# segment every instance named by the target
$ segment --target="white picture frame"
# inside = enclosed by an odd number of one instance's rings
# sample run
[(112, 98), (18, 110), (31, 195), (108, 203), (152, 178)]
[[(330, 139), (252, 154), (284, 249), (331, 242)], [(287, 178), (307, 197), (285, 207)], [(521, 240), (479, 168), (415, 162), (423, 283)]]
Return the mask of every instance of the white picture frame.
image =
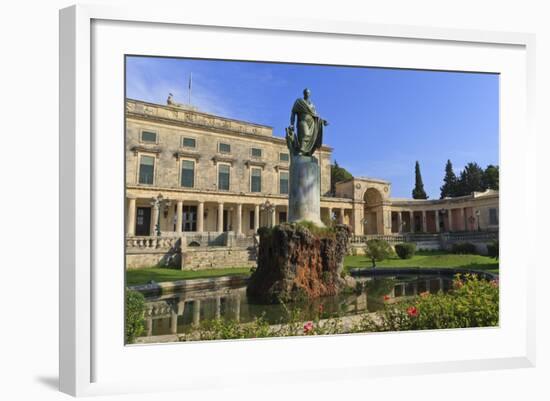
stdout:
[[(514, 227), (524, 222), (534, 230), (536, 207), (528, 202), (526, 191), (512, 191), (512, 181), (523, 188), (537, 188), (528, 171), (533, 171), (535, 136), (532, 126), (535, 78), (534, 73), (534, 36), (530, 34), (371, 24), (354, 21), (309, 20), (296, 18), (259, 17), (253, 20), (249, 16), (225, 18), (219, 15), (187, 15), (181, 10), (78, 5), (60, 11), (60, 390), (73, 396), (150, 391), (182, 390), (234, 385), (235, 376), (244, 373), (257, 382), (352, 378), (359, 380), (366, 377), (535, 366), (534, 260), (516, 254), (507, 244), (522, 244), (530, 250), (529, 240), (514, 235)], [(249, 53), (267, 51), (247, 42), (257, 34), (273, 45), (273, 54), (261, 60), (278, 61), (276, 44), (291, 38), (307, 41), (339, 42), (344, 53), (348, 44), (371, 46), (374, 54), (379, 54), (381, 66), (397, 68), (423, 68), (474, 71), (477, 64), (481, 71), (498, 72), (505, 78), (501, 84), (501, 309), (502, 322), (499, 328), (301, 338), (138, 346), (123, 346), (121, 320), (123, 306), (121, 272), (113, 270), (111, 278), (106, 276), (102, 262), (109, 260), (123, 269), (123, 237), (100, 237), (103, 218), (117, 223), (124, 214), (121, 202), (108, 202), (106, 190), (116, 188), (115, 197), (124, 193), (122, 181), (116, 182), (123, 160), (119, 147), (123, 130), (111, 149), (98, 131), (105, 123), (117, 128), (124, 114), (119, 92), (123, 87), (112, 86), (114, 97), (101, 85), (104, 68), (121, 63), (118, 58), (126, 45), (147, 54), (161, 52), (169, 57), (187, 54), (170, 35), (160, 38), (172, 29), (203, 39), (205, 44), (212, 44), (212, 34), (227, 35), (247, 43)], [(426, 351), (426, 356), (408, 348), (406, 344), (456, 344), (457, 340), (468, 345), (468, 349)], [(131, 367), (138, 363), (166, 363), (164, 372), (151, 372), (145, 377)], [(184, 355), (194, 365), (173, 374), (169, 373), (174, 355)], [(112, 103), (120, 105), (119, 116), (104, 118), (104, 107), (112, 107)], [(392, 344), (397, 355), (377, 355), (375, 350)], [(337, 57), (335, 51), (310, 62), (326, 63)], [(307, 362), (298, 366), (288, 366), (289, 354)], [(100, 161), (106, 161), (114, 172), (110, 182)], [(112, 316), (105, 313), (105, 300), (113, 302)], [(231, 363), (207, 364), (221, 355)], [(112, 80), (118, 84), (123, 71), (113, 70)], [(230, 45), (218, 57), (232, 59)], [(434, 49), (438, 50), (439, 61), (428, 61)], [(466, 58), (460, 63), (451, 59), (463, 53)], [(417, 59), (410, 57), (409, 48), (419, 52)], [(323, 360), (317, 359), (315, 353), (322, 346)], [(385, 50), (400, 45), (403, 53)], [(94, 295), (101, 288), (103, 301)], [(269, 365), (258, 363), (267, 358), (271, 361)], [(107, 33), (111, 43), (107, 46), (104, 39)], [(364, 351), (370, 358), (359, 358)], [(356, 352), (341, 352), (348, 347)], [(133, 33), (121, 37), (121, 31)], [(522, 270), (510, 268), (519, 264)], [(194, 49), (188, 57), (199, 53)], [(240, 58), (236, 49), (233, 58)]]

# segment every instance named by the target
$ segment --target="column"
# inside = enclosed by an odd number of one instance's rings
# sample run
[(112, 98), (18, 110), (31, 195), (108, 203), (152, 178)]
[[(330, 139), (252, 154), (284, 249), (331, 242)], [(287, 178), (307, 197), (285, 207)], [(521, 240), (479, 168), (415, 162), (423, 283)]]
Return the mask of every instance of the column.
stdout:
[(460, 214), (461, 226), (463, 231), (466, 231), (466, 224), (465, 217), (464, 208), (460, 208)]
[(452, 209), (449, 209), (448, 212), (448, 220), (449, 226), (448, 230), (449, 232), (453, 231), (453, 224), (452, 213)]
[(200, 202), (198, 203), (197, 214), (197, 232), (203, 232), (204, 230), (204, 202)]
[(438, 233), (440, 232), (439, 219), (439, 211), (437, 210), (434, 211), (435, 215), (435, 219), (436, 231)]
[(401, 211), (398, 211), (397, 214), (397, 219), (398, 231), (396, 232), (401, 233), (402, 231), (402, 215)]
[(345, 210), (344, 208), (340, 208), (340, 212), (339, 221), (340, 224), (344, 224), (345, 220)]
[(235, 298), (235, 319), (238, 323), (240, 320), (240, 295), (237, 295)]
[(200, 321), (200, 307), (201, 301), (199, 300), (194, 300), (193, 305), (193, 311), (192, 324), (195, 326), (199, 325)]
[(222, 203), (218, 203), (218, 215), (217, 228), (217, 232), (223, 232), (223, 218), (224, 204)]
[(275, 205), (271, 211), (271, 220), (270, 218), (271, 227), (274, 227), (276, 224), (276, 208)]
[(135, 230), (136, 208), (136, 199), (134, 198), (128, 198), (127, 225), (127, 235), (130, 236), (134, 236), (135, 234)]
[(415, 232), (414, 221), (414, 211), (412, 210), (409, 211), (410, 221), (410, 232), (413, 233)]
[(177, 332), (177, 320), (178, 316), (175, 310), (172, 310), (171, 315), (170, 326), (170, 330), (171, 334), (176, 334)]
[(426, 211), (424, 210), (422, 210), (422, 228), (423, 232), (427, 233), (427, 220)]
[(183, 218), (183, 201), (177, 201), (177, 207), (176, 214), (177, 212), (176, 225), (176, 231), (177, 233), (181, 233), (182, 232)]
[(333, 211), (331, 207), (326, 208), (328, 209), (328, 217), (329, 223), (332, 219), (332, 217)]
[(260, 207), (259, 205), (255, 205), (254, 214), (254, 231), (256, 235), (258, 229), (259, 229), (260, 211)]
[(216, 319), (220, 319), (221, 315), (221, 296), (217, 296), (219, 297), (216, 297), (216, 306), (215, 315)]
[(238, 203), (240, 204), (237, 204), (236, 215), (236, 234), (239, 235), (242, 233), (242, 204)]
[(156, 228), (157, 223), (159, 219), (159, 207), (155, 206), (153, 206), (151, 223), (150, 235), (157, 235)]

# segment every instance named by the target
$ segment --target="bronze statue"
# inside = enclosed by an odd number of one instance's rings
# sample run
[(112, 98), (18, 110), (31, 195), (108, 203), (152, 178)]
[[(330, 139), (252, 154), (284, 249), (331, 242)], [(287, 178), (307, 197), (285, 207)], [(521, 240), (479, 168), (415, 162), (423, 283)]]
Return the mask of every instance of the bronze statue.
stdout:
[(318, 116), (314, 105), (310, 100), (311, 91), (307, 88), (303, 90), (304, 97), (296, 100), (292, 108), (290, 121), (290, 125), (286, 130), (286, 135), (287, 145), (291, 154), (295, 155), (312, 156), (315, 151), (322, 146), (323, 128), (329, 123)]

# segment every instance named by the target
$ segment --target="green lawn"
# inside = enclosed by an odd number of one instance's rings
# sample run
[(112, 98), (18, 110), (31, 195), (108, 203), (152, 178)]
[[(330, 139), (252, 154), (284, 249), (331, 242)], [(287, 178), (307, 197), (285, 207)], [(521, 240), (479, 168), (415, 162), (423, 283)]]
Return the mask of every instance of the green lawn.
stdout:
[[(432, 251), (428, 252), (418, 251), (412, 259), (402, 259), (395, 257), (381, 262), (377, 262), (377, 268), (397, 268), (401, 267), (438, 268), (460, 268), (477, 270), (481, 270), (493, 273), (498, 273), (498, 261), (487, 256), (475, 255), (459, 255), (451, 254), (441, 251)], [(235, 268), (211, 269), (195, 271), (184, 271), (167, 268), (150, 268), (135, 270), (128, 270), (126, 273), (126, 285), (131, 286), (133, 285), (144, 284), (152, 280), (156, 282), (163, 282), (192, 279), (248, 274), (250, 273), (250, 268), (246, 267), (237, 267)], [(371, 267), (371, 262), (364, 256), (346, 256), (344, 262), (345, 269)]]
[(141, 284), (145, 284), (151, 280), (158, 282), (164, 282), (191, 279), (206, 278), (224, 276), (248, 274), (250, 273), (250, 267), (237, 267), (235, 268), (211, 269), (196, 271), (184, 271), (168, 268), (150, 268), (135, 270), (128, 270), (126, 273), (126, 285), (131, 286)]
[[(487, 256), (475, 255), (462, 255), (452, 254), (441, 251), (419, 251), (410, 259), (402, 259), (395, 257), (376, 263), (377, 268), (394, 268), (405, 267), (432, 268), (460, 268), (487, 271), (493, 273), (498, 273), (499, 267), (498, 261)], [(372, 267), (371, 262), (364, 256), (346, 256), (344, 262), (345, 269)]]

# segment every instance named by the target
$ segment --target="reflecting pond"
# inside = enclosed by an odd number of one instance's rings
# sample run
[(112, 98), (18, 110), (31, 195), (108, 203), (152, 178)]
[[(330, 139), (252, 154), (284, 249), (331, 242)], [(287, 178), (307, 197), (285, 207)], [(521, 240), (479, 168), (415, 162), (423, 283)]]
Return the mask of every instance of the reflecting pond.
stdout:
[(242, 322), (249, 322), (261, 316), (271, 324), (284, 323), (288, 318), (290, 310), (299, 309), (304, 321), (313, 319), (358, 314), (366, 311), (375, 312), (384, 306), (384, 302), (393, 302), (402, 298), (426, 292), (434, 293), (440, 291), (447, 292), (452, 286), (452, 275), (404, 275), (394, 276), (365, 277), (355, 279), (361, 284), (355, 292), (320, 298), (312, 301), (270, 305), (256, 304), (246, 296), (246, 286), (213, 290), (188, 291), (146, 299), (146, 336), (162, 335), (188, 332), (202, 322), (219, 318), (236, 320)]

